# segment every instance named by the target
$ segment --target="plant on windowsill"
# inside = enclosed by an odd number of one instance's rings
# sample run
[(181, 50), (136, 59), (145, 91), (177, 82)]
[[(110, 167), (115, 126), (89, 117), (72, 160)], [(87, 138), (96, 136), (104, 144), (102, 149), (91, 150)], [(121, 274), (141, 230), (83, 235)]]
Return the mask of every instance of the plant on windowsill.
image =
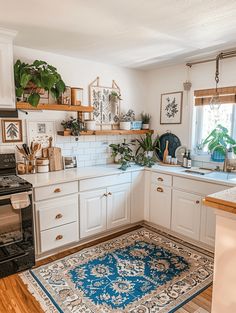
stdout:
[(158, 151), (159, 149), (159, 139), (158, 135), (153, 141), (152, 135), (151, 133), (147, 133), (144, 138), (140, 137), (142, 138), (136, 140), (138, 143), (138, 147), (136, 151), (135, 160), (136, 164), (143, 166), (151, 167), (155, 164), (155, 160), (154, 151)]
[(114, 158), (114, 162), (119, 164), (122, 165), (118, 168), (125, 171), (127, 168), (131, 166), (130, 163), (134, 160), (134, 156), (133, 152), (131, 148), (131, 145), (133, 145), (133, 143), (126, 143), (126, 142), (125, 138), (123, 143), (115, 144), (110, 144), (109, 146), (112, 150), (111, 156)]
[(83, 122), (82, 122), (78, 119), (71, 117), (70, 118), (70, 119), (66, 121), (65, 120), (61, 122), (61, 126), (62, 125), (64, 129), (64, 133), (67, 133), (67, 135), (79, 136), (80, 132), (82, 131), (86, 131), (86, 128)]
[(211, 154), (211, 159), (214, 161), (219, 162), (223, 162), (225, 158), (226, 150), (227, 152), (227, 147), (231, 145), (233, 148), (234, 153), (236, 153), (236, 142), (228, 133), (228, 129), (219, 124), (212, 131), (202, 143), (203, 147), (207, 145), (208, 150)]
[(65, 84), (61, 77), (56, 68), (44, 61), (39, 60), (35, 60), (32, 64), (28, 64), (17, 60), (14, 66), (15, 91), (17, 100), (21, 99), (23, 95), (27, 92), (27, 100), (32, 106), (37, 107), (40, 100), (40, 94), (45, 91), (48, 91), (57, 101), (65, 90)]

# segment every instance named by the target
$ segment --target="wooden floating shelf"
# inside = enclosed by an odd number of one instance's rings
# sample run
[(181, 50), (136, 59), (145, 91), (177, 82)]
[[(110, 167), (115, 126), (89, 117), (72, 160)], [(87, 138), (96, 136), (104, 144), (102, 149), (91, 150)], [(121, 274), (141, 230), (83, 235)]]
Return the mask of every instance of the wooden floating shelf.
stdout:
[[(80, 135), (125, 135), (140, 134), (140, 135), (148, 133), (152, 133), (155, 131), (151, 130), (98, 130), (94, 131), (90, 131), (84, 132), (86, 131), (80, 132)], [(63, 131), (58, 131), (57, 134), (61, 136), (72, 136), (72, 135), (67, 133)]]
[(52, 104), (38, 104), (38, 106), (36, 107), (31, 106), (29, 103), (25, 102), (18, 102), (16, 103), (16, 107), (17, 109), (26, 110), (35, 110), (33, 111), (42, 110), (50, 110), (61, 111), (80, 112), (93, 112), (93, 107), (91, 106), (73, 105)]

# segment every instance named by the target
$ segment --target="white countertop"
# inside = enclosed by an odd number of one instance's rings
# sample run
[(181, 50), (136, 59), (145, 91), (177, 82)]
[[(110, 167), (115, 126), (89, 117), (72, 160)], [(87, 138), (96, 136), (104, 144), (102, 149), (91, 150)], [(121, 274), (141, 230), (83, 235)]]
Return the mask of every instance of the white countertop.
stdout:
[(115, 164), (110, 164), (108, 165), (104, 165), (87, 167), (71, 169), (46, 173), (39, 173), (35, 174), (21, 175), (21, 177), (31, 183), (34, 187), (38, 187), (50, 185), (60, 183), (73, 181), (91, 178), (111, 175), (124, 173), (129, 172), (145, 170), (158, 172), (191, 179), (224, 185), (231, 187), (236, 185), (236, 174), (231, 174), (220, 172), (214, 172), (210, 174), (201, 175), (197, 174), (190, 173), (186, 173), (184, 168), (177, 166), (169, 166), (155, 165), (151, 168), (145, 168), (135, 165), (133, 165), (126, 170), (128, 171), (123, 171), (119, 169), (119, 165)]

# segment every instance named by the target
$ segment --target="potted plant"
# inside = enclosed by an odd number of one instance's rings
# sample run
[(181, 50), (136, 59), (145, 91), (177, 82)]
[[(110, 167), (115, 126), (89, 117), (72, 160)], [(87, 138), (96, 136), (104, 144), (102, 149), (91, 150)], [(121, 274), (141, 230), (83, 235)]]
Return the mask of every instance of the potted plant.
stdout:
[(149, 129), (150, 127), (150, 125), (151, 115), (143, 112), (141, 114), (142, 125), (142, 129)]
[(203, 142), (202, 144), (203, 148), (206, 144), (208, 149), (208, 150), (211, 154), (211, 158), (213, 161), (222, 162), (224, 161), (227, 148), (227, 146), (232, 145), (233, 147), (234, 153), (236, 153), (236, 142), (228, 133), (228, 129), (219, 124), (216, 127), (207, 137)]
[(130, 109), (127, 113), (123, 114), (121, 114), (119, 121), (120, 119), (120, 129), (123, 130), (130, 130), (131, 128), (131, 122), (135, 120), (135, 115), (134, 111)]
[(82, 131), (86, 131), (86, 129), (83, 122), (82, 122), (78, 119), (71, 117), (70, 118), (70, 119), (66, 121), (65, 120), (61, 122), (62, 127), (63, 125), (64, 131), (64, 135), (66, 134), (68, 135), (79, 136), (80, 132)]
[(158, 135), (153, 141), (152, 136), (152, 135), (150, 132), (146, 134), (144, 138), (136, 139), (136, 140), (138, 143), (138, 147), (136, 151), (136, 155), (140, 154), (138, 153), (140, 152), (146, 157), (152, 158), (155, 150), (156, 151), (159, 150), (159, 139)]
[(114, 91), (112, 91), (109, 95), (109, 101), (113, 103), (117, 103), (119, 100), (123, 100), (121, 98), (121, 94)]
[(131, 148), (132, 143), (126, 143), (126, 142), (125, 138), (123, 143), (115, 144), (110, 144), (109, 146), (112, 150), (112, 154), (110, 155), (114, 158), (114, 162), (117, 163), (118, 163), (122, 166), (118, 167), (122, 170), (126, 170), (130, 165), (130, 162), (134, 160), (134, 157), (133, 152)]
[(37, 107), (40, 100), (40, 92), (43, 90), (47, 91), (57, 100), (62, 94), (65, 90), (65, 84), (61, 77), (56, 68), (44, 61), (36, 60), (31, 64), (25, 63), (17, 60), (14, 66), (15, 91), (17, 99), (21, 98), (26, 90), (29, 95), (27, 100), (32, 106)]

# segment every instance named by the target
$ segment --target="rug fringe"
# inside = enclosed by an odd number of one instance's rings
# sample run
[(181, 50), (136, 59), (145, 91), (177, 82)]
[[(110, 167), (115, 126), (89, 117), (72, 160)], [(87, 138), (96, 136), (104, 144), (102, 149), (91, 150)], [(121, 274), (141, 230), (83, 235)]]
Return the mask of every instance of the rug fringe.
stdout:
[[(28, 290), (33, 296), (39, 304), (42, 310), (46, 313), (58, 313), (58, 311), (50, 299), (44, 292), (35, 281), (28, 271), (18, 274), (21, 279), (25, 285), (26, 285)], [(39, 288), (40, 288), (41, 294), (40, 293), (38, 289)]]

